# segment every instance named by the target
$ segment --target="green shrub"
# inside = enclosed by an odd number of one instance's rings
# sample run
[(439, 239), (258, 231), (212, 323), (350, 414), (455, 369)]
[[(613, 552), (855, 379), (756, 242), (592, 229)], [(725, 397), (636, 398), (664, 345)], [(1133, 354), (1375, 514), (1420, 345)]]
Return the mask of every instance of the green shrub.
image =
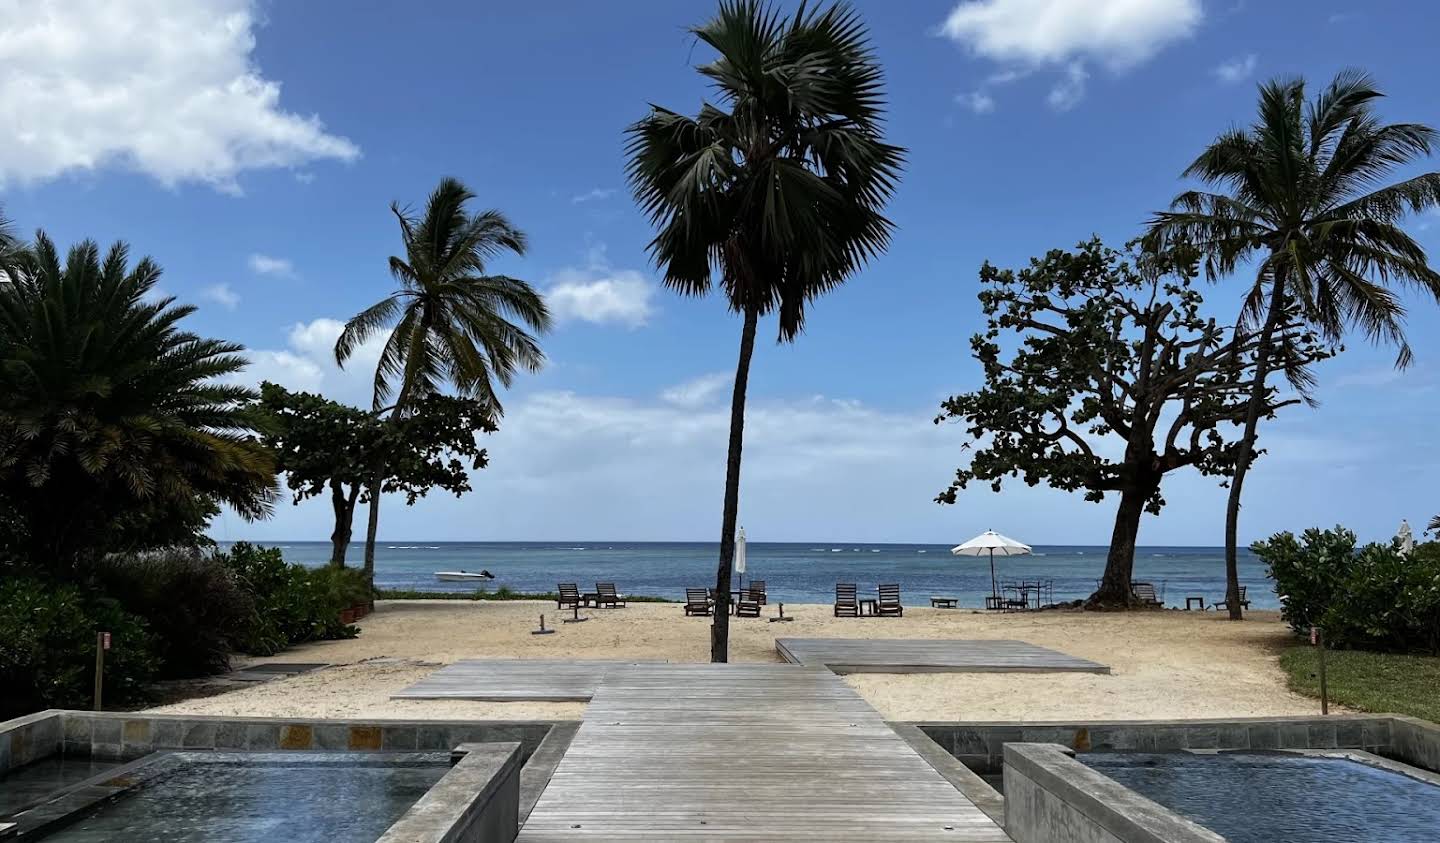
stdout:
[(153, 553), (110, 556), (96, 570), (97, 579), (106, 594), (118, 600), (127, 610), (143, 617), (157, 640), (157, 654), (161, 661), (161, 678), (187, 678), (227, 671), (234, 638), (254, 614), (254, 600), (230, 569), (215, 557), (194, 551), (170, 550)]
[(144, 686), (155, 676), (158, 665), (153, 638), (142, 619), (123, 610), (115, 600), (90, 595), (73, 585), (59, 585), (34, 577), (14, 576), (0, 580), (0, 720), (48, 708), (89, 708), (92, 703), (96, 632), (110, 631), (113, 645), (106, 654), (104, 691), (106, 704), (123, 704), (143, 699)]
[(361, 572), (351, 569), (309, 569), (300, 565), (286, 563), (278, 549), (260, 547), (241, 542), (215, 557), (233, 573), (252, 599), (253, 607), (249, 617), (231, 639), (238, 649), (254, 655), (272, 655), (293, 644), (308, 641), (355, 637), (358, 632), (355, 627), (340, 623), (339, 617), (341, 610), (369, 599), (369, 588)]
[(1419, 652), (1440, 653), (1440, 543), (1419, 544), (1410, 555), (1401, 555), (1396, 545), (1371, 544), (1359, 547), (1354, 533), (1341, 527), (1330, 530), (1309, 529), (1298, 539), (1291, 533), (1280, 533), (1251, 547), (1268, 566), (1282, 604), (1282, 616), (1297, 633), (1307, 634), (1311, 626), (1320, 626), (1330, 646), (1388, 652)]

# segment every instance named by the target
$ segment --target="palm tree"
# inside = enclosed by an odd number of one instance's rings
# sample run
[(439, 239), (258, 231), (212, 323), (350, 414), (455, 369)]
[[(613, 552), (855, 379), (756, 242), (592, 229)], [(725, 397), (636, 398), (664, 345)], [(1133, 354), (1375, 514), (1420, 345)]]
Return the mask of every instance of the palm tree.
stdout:
[(178, 324), (196, 308), (174, 304), (171, 298), (147, 301), (162, 271), (148, 257), (129, 268), (127, 246), (118, 242), (103, 257), (94, 241), (74, 246), (63, 261), (52, 241), (41, 231), (30, 249), (7, 267), (10, 283), (0, 283), (0, 500), (18, 513), (27, 557), (36, 563), (72, 567), (112, 548), (141, 512), (159, 528), (177, 520), (193, 523), (221, 501), (248, 519), (269, 514), (276, 492), (273, 458), (255, 437), (252, 390), (219, 382), (245, 368), (242, 346), (189, 333)]
[[(524, 280), (486, 273), (486, 261), (505, 252), (524, 255), (527, 238), (495, 209), (469, 215), (464, 205), (475, 196), (457, 179), (444, 178), (430, 196), (422, 217), (392, 203), (391, 209), (400, 225), (405, 257), (391, 256), (388, 269), (400, 287), (348, 321), (334, 348), (337, 363), (342, 367), (361, 343), (388, 330), (373, 381), (374, 411), (403, 415), (414, 401), (439, 392), (448, 382), (459, 395), (476, 400), (496, 418), (503, 412), (493, 381), (509, 388), (518, 370), (539, 371), (545, 360), (534, 333), (547, 332), (552, 321), (542, 297)], [(364, 560), (365, 573), (372, 576), (381, 484), (378, 475), (369, 491), (369, 519)]]
[(712, 661), (728, 660), (728, 605), (736, 529), (746, 387), (759, 317), (778, 313), (778, 341), (793, 341), (803, 328), (806, 304), (844, 281), (888, 246), (892, 225), (880, 212), (898, 180), (905, 150), (883, 142), (883, 79), (860, 18), (845, 4), (810, 11), (804, 6), (788, 21), (760, 0), (725, 0), (712, 20), (689, 31), (719, 54), (697, 71), (711, 82), (720, 104), (703, 103), (696, 118), (658, 107), (628, 129), (628, 175), (636, 200), (659, 230), (649, 248), (663, 272), (665, 284), (682, 295), (702, 296), (710, 292), (715, 275), (729, 309), (743, 317), (739, 356), (734, 382), (711, 653)]
[(1372, 109), (1381, 94), (1364, 73), (1346, 70), (1308, 104), (1303, 79), (1274, 80), (1259, 87), (1259, 115), (1253, 126), (1223, 132), (1184, 172), (1225, 192), (1186, 191), (1151, 220), (1146, 245), (1160, 251), (1183, 239), (1201, 246), (1211, 279), (1234, 272), (1240, 264), (1253, 261), (1256, 275), (1242, 307), (1242, 324), (1260, 332), (1257, 368), (1227, 507), (1226, 524), (1227, 597), (1232, 619), (1240, 619), (1236, 547), (1242, 486), (1253, 457), (1266, 380), (1281, 349), (1273, 340), (1287, 313), (1297, 314), (1330, 340), (1339, 340), (1347, 326), (1357, 326), (1371, 339), (1398, 346), (1397, 367), (1408, 366), (1412, 356), (1404, 334), (1404, 310), (1392, 287), (1412, 286), (1440, 300), (1440, 276), (1429, 265), (1425, 251), (1400, 226), (1406, 216), (1440, 205), (1440, 173), (1427, 173), (1383, 186), (1394, 170), (1429, 155), (1438, 138), (1433, 128), (1418, 124), (1383, 124)]

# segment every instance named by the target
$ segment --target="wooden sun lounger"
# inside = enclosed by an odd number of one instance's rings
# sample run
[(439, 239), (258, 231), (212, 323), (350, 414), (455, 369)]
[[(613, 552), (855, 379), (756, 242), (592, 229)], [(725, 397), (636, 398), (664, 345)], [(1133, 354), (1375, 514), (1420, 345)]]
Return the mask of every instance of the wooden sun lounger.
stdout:
[(1132, 582), (1131, 586), (1132, 594), (1139, 600), (1142, 605), (1149, 607), (1159, 607), (1163, 606), (1163, 601), (1159, 600), (1156, 594), (1153, 584), (1146, 582)]
[(578, 590), (578, 584), (574, 583), (558, 583), (557, 609), (574, 608), (581, 605), (581, 596)]
[(614, 608), (627, 606), (623, 595), (617, 594), (616, 587), (613, 582), (600, 583), (596, 582), (596, 606)]
[(761, 604), (756, 598), (756, 593), (753, 589), (741, 593), (735, 605), (734, 613), (736, 617), (760, 617), (761, 609)]
[(836, 583), (836, 596), (834, 606), (834, 616), (839, 617), (844, 616), (859, 617), (859, 606), (857, 598), (857, 586), (853, 583)]
[(766, 582), (762, 580), (752, 580), (747, 587), (747, 598), (763, 605), (767, 605)]
[(879, 599), (875, 610), (879, 616), (903, 616), (903, 607), (901, 603), (900, 588), (899, 584), (883, 584), (878, 586), (878, 595)]
[[(1250, 603), (1247, 598), (1247, 586), (1241, 585), (1239, 588), (1239, 602), (1242, 608), (1249, 609)], [(1213, 604), (1214, 608), (1218, 610), (1223, 607), (1228, 610), (1228, 600), (1222, 599)]]
[(712, 604), (706, 588), (686, 588), (686, 602), (684, 608), (684, 616), (708, 616), (712, 614)]

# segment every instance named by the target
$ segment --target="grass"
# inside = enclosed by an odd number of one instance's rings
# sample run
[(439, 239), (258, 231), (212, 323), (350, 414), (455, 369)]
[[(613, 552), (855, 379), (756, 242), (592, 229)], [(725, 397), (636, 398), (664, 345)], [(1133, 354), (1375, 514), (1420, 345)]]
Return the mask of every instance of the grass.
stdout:
[[(1440, 657), (1335, 650), (1326, 652), (1327, 683), (1330, 701), (1359, 711), (1400, 713), (1440, 723)], [(1280, 663), (1287, 674), (1290, 690), (1312, 697), (1319, 698), (1318, 657), (1317, 648), (1301, 644), (1281, 654)]]
[[(493, 592), (483, 589), (461, 592), (444, 592), (403, 589), (377, 589), (376, 599), (383, 600), (526, 600), (553, 601), (559, 596), (554, 593), (531, 593), (514, 591), (504, 586)], [(645, 603), (676, 603), (677, 601), (666, 598), (642, 595), (625, 597), (626, 602)]]

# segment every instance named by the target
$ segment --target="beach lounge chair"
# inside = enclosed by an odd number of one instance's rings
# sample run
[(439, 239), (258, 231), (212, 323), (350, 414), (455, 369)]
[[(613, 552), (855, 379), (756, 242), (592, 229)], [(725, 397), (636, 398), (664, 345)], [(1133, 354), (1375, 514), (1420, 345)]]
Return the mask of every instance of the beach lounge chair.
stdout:
[(859, 605), (857, 599), (857, 586), (853, 583), (836, 583), (836, 596), (834, 606), (834, 616), (839, 617), (844, 616), (859, 617)]
[(900, 588), (899, 584), (883, 584), (878, 586), (878, 593), (879, 599), (876, 608), (877, 614), (881, 616), (894, 616), (898, 617), (903, 615), (903, 606), (901, 605)]
[(627, 606), (623, 595), (617, 594), (616, 587), (613, 582), (602, 583), (596, 582), (596, 606), (614, 608)]
[(1131, 587), (1132, 593), (1143, 606), (1148, 607), (1162, 607), (1164, 602), (1157, 598), (1155, 589), (1152, 583), (1144, 582), (1132, 582)]
[[(1247, 586), (1239, 585), (1239, 602), (1242, 608), (1249, 609), (1250, 603), (1247, 598)], [(1228, 611), (1228, 600), (1224, 599), (1215, 602), (1213, 605), (1216, 610), (1220, 610), (1223, 606)]]
[(581, 605), (581, 596), (578, 591), (578, 584), (574, 583), (559, 583), (558, 587), (557, 608), (561, 609), (568, 608), (574, 608)]
[(747, 598), (763, 605), (767, 605), (766, 582), (762, 580), (752, 580), (747, 587)]
[(712, 614), (712, 604), (707, 589), (703, 588), (686, 588), (686, 601), (683, 613), (687, 616), (708, 616)]
[(756, 591), (748, 590), (739, 594), (734, 610), (735, 617), (760, 617), (761, 609), (761, 604), (756, 598)]

